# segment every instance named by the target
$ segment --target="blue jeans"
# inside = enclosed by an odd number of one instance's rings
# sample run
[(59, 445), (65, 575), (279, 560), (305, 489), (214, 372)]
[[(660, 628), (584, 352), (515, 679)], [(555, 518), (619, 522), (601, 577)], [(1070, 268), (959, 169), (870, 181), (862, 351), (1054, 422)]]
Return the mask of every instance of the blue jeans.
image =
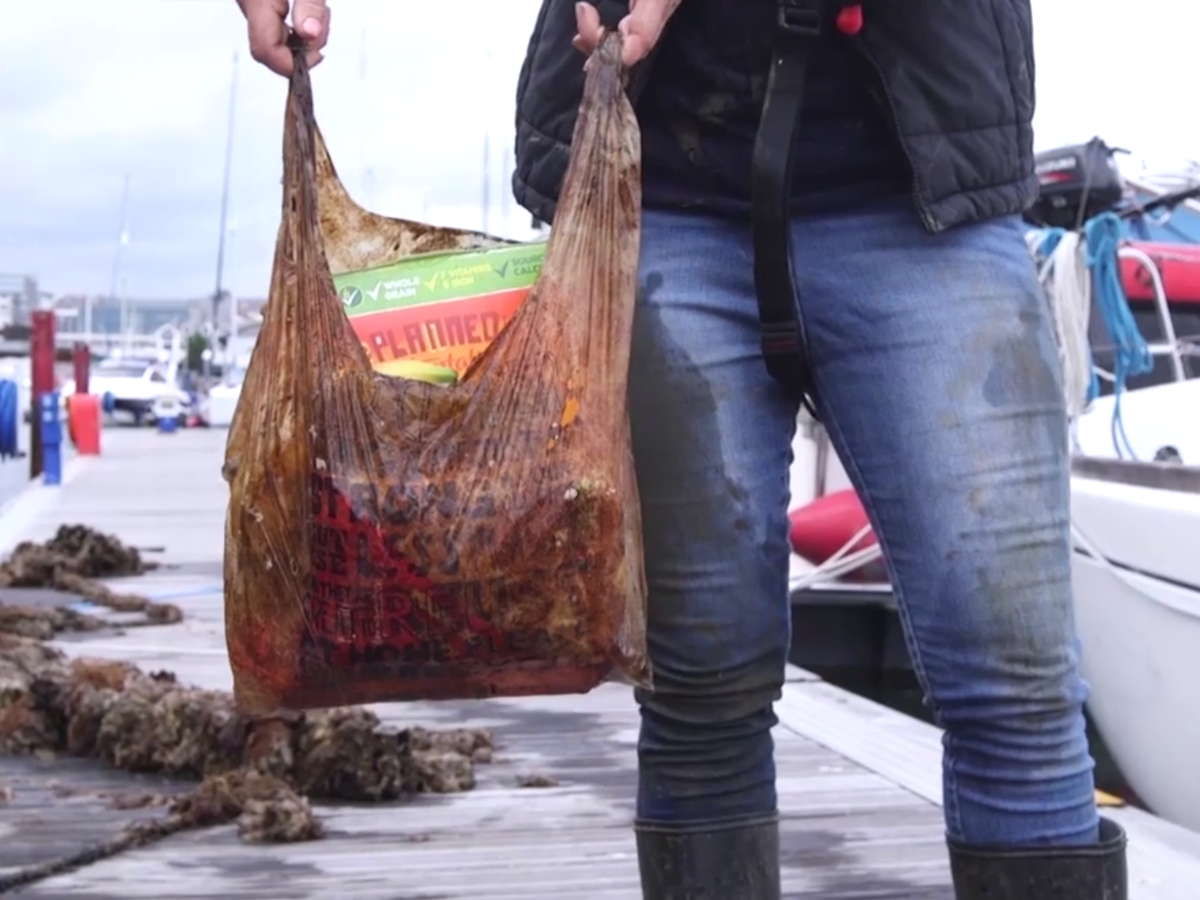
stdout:
[[(928, 235), (909, 206), (896, 202), (846, 214), (794, 220), (792, 227), (809, 364), (819, 415), (869, 514), (886, 557), (917, 675), (945, 733), (944, 808), (949, 837), (975, 845), (1089, 844), (1098, 840), (1093, 775), (1082, 712), (1087, 688), (1081, 676), (1070, 589), (1068, 448), (1057, 355), (1043, 298), (1015, 216)], [(640, 302), (635, 322), (630, 394), (632, 431), (643, 508), (649, 602), (649, 637), (657, 690), (639, 695), (642, 717), (638, 814), (642, 822), (689, 827), (761, 820), (776, 813), (772, 702), (780, 695), (790, 634), (788, 587), (788, 470), (798, 407), (765, 370), (760, 350), (749, 224), (684, 212), (650, 211), (644, 213)]]

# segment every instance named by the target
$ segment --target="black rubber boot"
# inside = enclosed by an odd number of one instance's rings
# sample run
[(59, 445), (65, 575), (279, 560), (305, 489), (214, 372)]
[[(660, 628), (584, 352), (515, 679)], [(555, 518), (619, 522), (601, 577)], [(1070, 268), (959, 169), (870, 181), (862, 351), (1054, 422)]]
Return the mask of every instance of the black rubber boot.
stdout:
[(950, 843), (950, 860), (956, 900), (1127, 900), (1126, 834), (1120, 826), (1106, 819), (1101, 819), (1099, 843), (1091, 846), (1063, 848), (974, 848)]
[(781, 900), (779, 824), (775, 821), (731, 826), (712, 826), (689, 829), (671, 828), (642, 823), (636, 827), (637, 845), (643, 900)]

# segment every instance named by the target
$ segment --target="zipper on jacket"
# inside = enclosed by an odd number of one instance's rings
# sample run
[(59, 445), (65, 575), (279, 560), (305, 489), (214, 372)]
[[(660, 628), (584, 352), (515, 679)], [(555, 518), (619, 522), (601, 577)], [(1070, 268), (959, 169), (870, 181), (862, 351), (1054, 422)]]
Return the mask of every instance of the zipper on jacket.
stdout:
[(874, 84), (869, 88), (878, 103), (882, 94), (881, 104), (894, 138), (909, 165), (911, 197), (924, 227), (931, 233), (937, 233), (943, 230), (930, 211), (928, 206), (918, 191), (916, 171), (912, 155), (899, 127), (894, 97), (879, 66), (862, 42), (860, 36), (855, 35), (849, 38), (860, 55), (871, 68), (875, 75)]

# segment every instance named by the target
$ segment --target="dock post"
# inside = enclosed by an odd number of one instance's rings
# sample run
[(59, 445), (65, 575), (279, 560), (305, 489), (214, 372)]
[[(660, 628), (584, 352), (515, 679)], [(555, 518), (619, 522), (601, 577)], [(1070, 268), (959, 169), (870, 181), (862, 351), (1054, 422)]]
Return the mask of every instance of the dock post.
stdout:
[(48, 310), (33, 310), (30, 316), (31, 413), (30, 418), (30, 479), (34, 480), (43, 474), (44, 466), (41, 415), (43, 407), (41, 397), (55, 391), (55, 317), (53, 312)]
[(52, 390), (39, 396), (40, 413), (39, 418), (43, 460), (44, 464), (42, 475), (43, 484), (51, 486), (62, 485), (62, 453), (63, 433), (61, 400), (58, 392)]
[(79, 456), (100, 455), (103, 416), (102, 399), (89, 394), (90, 358), (90, 348), (85, 342), (77, 342), (74, 346), (72, 356), (75, 380), (75, 392), (66, 398), (67, 433)]
[(74, 344), (72, 357), (75, 389), (75, 394), (89, 394), (90, 366), (90, 347), (85, 342), (79, 341)]

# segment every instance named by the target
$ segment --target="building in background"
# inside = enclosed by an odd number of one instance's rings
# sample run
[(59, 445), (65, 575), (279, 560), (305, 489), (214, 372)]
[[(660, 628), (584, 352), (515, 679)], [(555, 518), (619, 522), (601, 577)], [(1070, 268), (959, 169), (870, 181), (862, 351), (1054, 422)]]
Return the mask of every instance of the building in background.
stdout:
[(54, 298), (53, 308), (62, 322), (64, 331), (83, 332), (89, 315), (91, 322), (90, 333), (117, 336), (127, 333), (138, 335), (148, 335), (164, 325), (173, 325), (188, 330), (195, 329), (205, 318), (207, 300), (194, 298), (117, 298), (100, 295), (89, 297), (78, 295), (64, 295)]
[(30, 312), (43, 307), (49, 302), (51, 295), (39, 289), (37, 278), (28, 275), (0, 273), (0, 330), (16, 325), (21, 326), (28, 325)]

